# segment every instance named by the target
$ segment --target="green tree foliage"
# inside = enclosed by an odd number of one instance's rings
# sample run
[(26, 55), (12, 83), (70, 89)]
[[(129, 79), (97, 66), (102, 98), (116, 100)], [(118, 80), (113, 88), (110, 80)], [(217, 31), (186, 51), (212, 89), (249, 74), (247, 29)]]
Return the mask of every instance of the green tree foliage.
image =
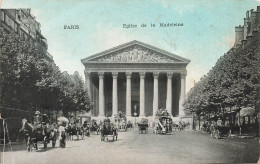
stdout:
[(241, 46), (234, 51), (226, 54), (220, 58), (212, 69), (194, 86), (188, 94), (188, 96), (184, 104), (186, 113), (192, 113), (194, 112), (198, 114), (202, 112), (209, 113), (220, 113), (222, 109), (231, 107), (235, 106), (239, 108), (244, 107), (250, 106), (255, 108), (259, 108), (259, 97), (260, 69), (260, 42), (259, 37), (255, 36), (254, 40), (248, 45), (243, 49)]
[(0, 101), (1, 99), (0, 106), (12, 108), (17, 108), (28, 111), (32, 111), (40, 109), (55, 111), (62, 110), (66, 112), (70, 111), (83, 110), (88, 111), (92, 109), (92, 104), (87, 93), (84, 89), (84, 83), (80, 75), (76, 72), (72, 75), (70, 75), (65, 72), (61, 73), (59, 69), (53, 61), (49, 61), (44, 57), (44, 53), (36, 48), (33, 40), (21, 41), (20, 38), (13, 33), (10, 34), (6, 32), (1, 27), (0, 32)]

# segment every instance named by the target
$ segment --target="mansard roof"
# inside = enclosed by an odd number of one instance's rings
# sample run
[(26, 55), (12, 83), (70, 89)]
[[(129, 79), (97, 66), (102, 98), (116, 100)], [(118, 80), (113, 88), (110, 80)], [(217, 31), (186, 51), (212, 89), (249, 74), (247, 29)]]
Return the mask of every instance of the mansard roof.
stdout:
[(117, 46), (99, 53), (90, 56), (81, 60), (82, 64), (93, 63), (169, 63), (184, 64), (186, 65), (191, 61), (187, 59), (176, 55), (158, 48), (144, 43), (139, 41), (133, 40), (133, 41)]

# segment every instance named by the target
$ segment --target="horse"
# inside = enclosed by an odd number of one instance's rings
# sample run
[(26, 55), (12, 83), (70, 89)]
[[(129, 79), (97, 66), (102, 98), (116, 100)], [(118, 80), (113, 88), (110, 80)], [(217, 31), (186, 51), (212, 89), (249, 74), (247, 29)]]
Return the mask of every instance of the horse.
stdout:
[(91, 126), (90, 130), (92, 134), (96, 132), (97, 136), (100, 130), (100, 125), (98, 125), (94, 120), (91, 125)]
[(69, 135), (69, 139), (72, 140), (73, 140), (73, 136), (76, 135), (77, 136), (77, 140), (79, 140), (80, 131), (79, 127), (78, 127), (75, 125), (69, 125), (66, 129), (67, 134)]
[(90, 135), (90, 127), (87, 122), (84, 122), (83, 127), (82, 125), (83, 131), (83, 135), (85, 135), (89, 137)]
[(40, 141), (42, 141), (44, 145), (44, 149), (48, 148), (47, 147), (47, 145), (52, 139), (52, 146), (55, 147), (56, 141), (56, 136), (57, 132), (54, 127), (48, 124), (44, 125), (41, 125), (39, 124), (35, 126), (31, 124), (25, 119), (26, 118), (22, 119), (22, 128), (19, 130), (24, 132), (26, 141), (27, 150), (30, 151), (32, 150), (32, 147), (36, 148), (37, 151), (38, 149), (37, 142)]

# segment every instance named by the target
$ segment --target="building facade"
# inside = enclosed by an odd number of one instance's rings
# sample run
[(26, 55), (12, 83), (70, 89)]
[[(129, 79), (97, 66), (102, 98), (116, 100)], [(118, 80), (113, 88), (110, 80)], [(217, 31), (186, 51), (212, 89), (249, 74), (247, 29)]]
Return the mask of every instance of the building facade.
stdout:
[(184, 114), (182, 104), (185, 97), (186, 73), (187, 75), (186, 67), (190, 61), (189, 60), (165, 51), (150, 45), (137, 41), (132, 41), (127, 43), (83, 59), (81, 61), (85, 67), (85, 84), (94, 106), (92, 111), (92, 115), (99, 118), (113, 116), (120, 111), (124, 112), (128, 118), (154, 117), (158, 109), (165, 109), (173, 116), (183, 116)]
[(244, 24), (235, 27), (235, 43), (233, 48), (239, 47), (240, 45), (244, 45), (247, 40), (252, 37), (253, 37), (254, 33), (255, 33), (259, 30), (260, 24), (260, 5), (259, 7), (258, 5), (256, 10), (252, 9), (251, 10), (246, 12), (246, 16), (244, 19)]
[(35, 47), (45, 54), (45, 58), (50, 61), (53, 61), (53, 56), (48, 53), (48, 47), (47, 40), (41, 33), (40, 27), (41, 27), (40, 23), (36, 21), (35, 17), (31, 15), (31, 10), (29, 9), (0, 9), (0, 17), (1, 19), (0, 23), (0, 27), (2, 28), (9, 33), (13, 32), (17, 35), (19, 36), (22, 41), (27, 40), (33, 40)]

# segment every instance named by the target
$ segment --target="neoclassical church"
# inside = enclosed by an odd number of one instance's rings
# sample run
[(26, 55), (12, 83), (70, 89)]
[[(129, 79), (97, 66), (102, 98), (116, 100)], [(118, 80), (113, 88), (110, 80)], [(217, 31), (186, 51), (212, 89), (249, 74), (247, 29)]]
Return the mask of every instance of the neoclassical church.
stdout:
[(85, 84), (91, 99), (94, 104), (93, 110), (91, 112), (92, 116), (97, 118), (110, 117), (121, 111), (125, 113), (128, 119), (132, 119), (135, 117), (138, 119), (145, 117), (152, 119), (158, 109), (166, 109), (173, 117), (182, 116), (184, 115), (182, 104), (185, 97), (186, 75), (187, 75), (186, 66), (189, 64), (190, 60), (184, 58), (158, 48), (135, 40), (130, 42), (129, 42), (107, 50), (90, 56), (81, 60), (82, 63), (85, 67)]

